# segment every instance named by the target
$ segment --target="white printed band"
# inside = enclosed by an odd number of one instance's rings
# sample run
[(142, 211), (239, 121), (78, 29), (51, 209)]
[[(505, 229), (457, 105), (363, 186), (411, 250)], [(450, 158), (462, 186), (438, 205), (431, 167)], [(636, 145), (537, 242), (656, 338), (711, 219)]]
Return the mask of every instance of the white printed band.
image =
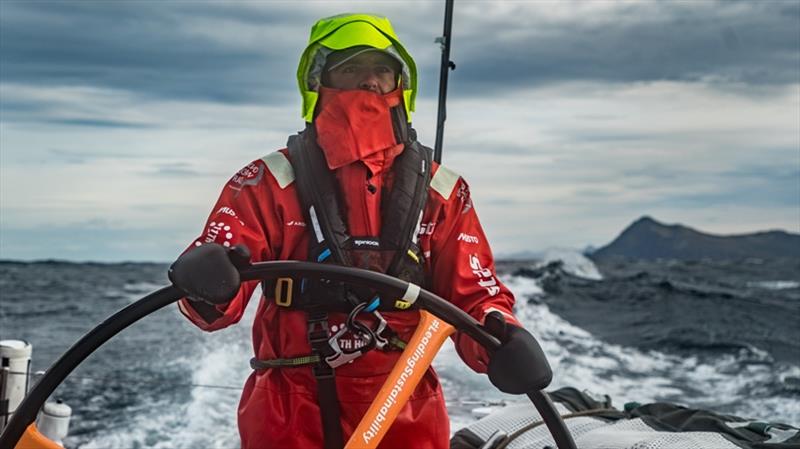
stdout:
[(318, 243), (321, 243), (324, 239), (317, 216), (315, 210), (314, 206), (309, 207), (309, 214), (311, 218), (313, 227), (315, 234)]
[(409, 283), (405, 293), (401, 299), (409, 303), (409, 304), (413, 304), (418, 298), (421, 289), (417, 284)]
[(421, 210), (417, 222), (415, 229), (412, 236), (412, 243), (417, 244), (422, 223), (422, 221), (424, 210)]

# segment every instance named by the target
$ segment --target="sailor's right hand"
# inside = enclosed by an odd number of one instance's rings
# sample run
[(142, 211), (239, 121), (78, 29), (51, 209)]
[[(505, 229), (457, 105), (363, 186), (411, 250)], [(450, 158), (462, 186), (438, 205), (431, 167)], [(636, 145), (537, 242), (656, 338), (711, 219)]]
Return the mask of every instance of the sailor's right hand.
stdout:
[(188, 299), (195, 301), (201, 301), (211, 304), (224, 304), (234, 298), (240, 287), (240, 275), (237, 267), (249, 262), (250, 254), (248, 249), (241, 244), (229, 249), (213, 242), (190, 249), (180, 256), (171, 266), (168, 272), (168, 276), (173, 285), (185, 293)]

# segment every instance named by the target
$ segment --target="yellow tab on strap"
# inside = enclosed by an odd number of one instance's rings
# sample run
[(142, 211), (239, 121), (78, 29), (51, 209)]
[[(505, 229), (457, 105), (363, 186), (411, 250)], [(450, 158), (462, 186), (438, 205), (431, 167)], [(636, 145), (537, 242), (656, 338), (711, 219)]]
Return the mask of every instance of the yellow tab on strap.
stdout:
[(418, 265), (420, 262), (419, 257), (410, 249), (409, 249), (407, 253)]
[(397, 299), (394, 304), (395, 309), (404, 310), (410, 308), (412, 304), (408, 302), (401, 299)]

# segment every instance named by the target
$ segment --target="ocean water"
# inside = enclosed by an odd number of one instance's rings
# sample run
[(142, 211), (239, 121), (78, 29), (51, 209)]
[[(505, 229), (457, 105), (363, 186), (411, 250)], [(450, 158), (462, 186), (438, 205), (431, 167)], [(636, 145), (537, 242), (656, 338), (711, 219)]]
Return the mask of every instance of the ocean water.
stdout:
[[(572, 251), (551, 251), (540, 261), (498, 262), (498, 272), (517, 297), (516, 315), (540, 340), (556, 375), (552, 387), (573, 386), (598, 395), (609, 394), (618, 408), (626, 402), (667, 401), (755, 419), (800, 425), (800, 286), (800, 260), (749, 260), (724, 262), (614, 261), (598, 265)], [(181, 316), (176, 307), (168, 307), (131, 326), (87, 359), (54, 394), (73, 408), (73, 418), (66, 444), (69, 448), (237, 448), (236, 407), (251, 355), (250, 326), (255, 309), (254, 300), (240, 324), (212, 334), (201, 332)], [(43, 370), (84, 333), (121, 308), (167, 283), (165, 264), (97, 264), (1, 262), (0, 267), (0, 339), (22, 339), (33, 343), (33, 370)], [(446, 344), (434, 363), (444, 385), (453, 432), (495, 408), (523, 399), (495, 391), (485, 376), (473, 373), (460, 361), (451, 344)]]

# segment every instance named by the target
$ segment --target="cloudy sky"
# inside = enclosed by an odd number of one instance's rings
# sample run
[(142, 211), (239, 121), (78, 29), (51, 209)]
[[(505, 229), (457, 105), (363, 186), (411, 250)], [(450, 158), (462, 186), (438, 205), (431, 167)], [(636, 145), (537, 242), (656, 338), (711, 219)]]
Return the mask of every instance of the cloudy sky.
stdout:
[[(795, 1), (487, 2), (456, 0), (451, 58), (458, 64), (450, 79), (444, 163), (468, 179), (477, 208), (496, 253), (605, 244), (641, 215), (722, 235), (778, 228), (800, 233), (800, 3)], [(223, 184), (237, 169), (285, 144), (287, 136), (303, 127), (294, 72), (310, 26), (317, 18), (343, 12), (368, 10), (388, 16), (419, 65), (421, 92), (414, 121), (423, 142), (434, 142), (440, 50), (434, 39), (442, 33), (443, 2), (149, 2), (20, 2), (1, 0), (0, 5), (0, 259), (172, 260), (199, 232)]]

